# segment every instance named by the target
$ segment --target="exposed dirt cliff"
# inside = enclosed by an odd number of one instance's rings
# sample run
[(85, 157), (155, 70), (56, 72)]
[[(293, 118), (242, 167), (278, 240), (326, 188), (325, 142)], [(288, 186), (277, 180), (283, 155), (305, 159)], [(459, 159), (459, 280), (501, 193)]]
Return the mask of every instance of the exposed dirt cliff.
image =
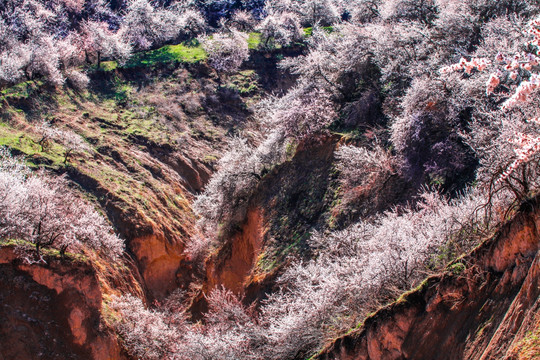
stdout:
[(480, 245), (469, 255), (457, 260), (444, 274), (428, 278), (416, 289), (404, 295), (396, 302), (380, 310), (365, 320), (364, 324), (349, 334), (336, 340), (318, 355), (318, 359), (476, 359), (527, 359), (538, 358), (540, 351), (539, 331), (540, 257), (538, 251), (540, 239), (540, 206), (538, 198), (525, 204), (515, 217), (502, 227), (497, 234)]
[[(138, 287), (136, 293), (146, 303), (164, 298), (173, 290), (188, 287), (192, 281), (193, 272), (184, 254), (184, 246), (191, 236), (196, 218), (190, 206), (194, 195), (203, 189), (226, 147), (229, 138), (240, 133), (256, 144), (258, 131), (251, 118), (252, 114), (250, 107), (264, 92), (292, 85), (290, 76), (265, 77), (248, 68), (219, 83), (215, 73), (207, 65), (171, 63), (153, 68), (104, 70), (93, 73), (89, 91), (79, 92), (68, 87), (57, 88), (40, 81), (26, 82), (3, 94), (0, 112), (3, 122), (0, 131), (0, 144), (9, 147), (14, 154), (24, 156), (32, 167), (45, 169), (53, 175), (65, 175), (81, 193), (101, 208), (120, 236), (126, 240), (126, 250), (130, 275)], [(72, 353), (79, 358), (118, 358), (119, 351), (114, 338), (112, 350), (94, 350), (106, 345), (92, 345), (96, 341), (109, 344), (105, 335), (96, 333), (99, 326), (102, 293), (122, 295), (122, 283), (107, 264), (74, 264), (53, 262), (48, 265), (25, 265), (12, 257), (2, 262), (3, 278), (1, 296), (6, 309), (16, 309), (6, 313), (2, 331), (12, 334), (4, 338), (0, 357), (26, 359), (42, 353), (68, 359)], [(233, 262), (211, 287), (223, 282), (232, 287), (242, 287), (242, 280), (253, 266), (253, 253), (257, 251), (251, 241), (258, 229), (248, 235), (238, 234), (233, 247), (247, 263)], [(74, 153), (64, 162), (65, 145), (55, 140), (41, 144), (40, 124), (45, 121), (55, 128), (73, 131), (82, 137), (92, 150)], [(81, 279), (65, 280), (59, 294), (74, 293), (72, 303), (49, 295), (52, 290), (30, 276), (34, 269), (48, 270), (50, 276), (61, 277), (67, 272), (75, 276), (80, 272)], [(32, 286), (37, 297), (53, 298), (41, 307), (24, 303), (22, 308), (17, 307), (24, 292), (10, 293), (11, 277), (18, 277)], [(36, 327), (33, 319), (49, 325), (58, 318), (66, 324), (72, 311), (85, 335), (79, 332), (64, 331), (65, 326)], [(87, 296), (76, 286), (86, 275), (99, 285), (91, 288), (98, 294), (88, 307), (81, 299)], [(17, 332), (13, 313), (29, 314), (26, 332)], [(265, 68), (284, 75), (276, 66), (278, 57), (266, 60)], [(59, 342), (39, 344), (41, 333), (52, 334), (44, 336)], [(79, 301), (84, 308), (74, 311)]]
[[(124, 359), (125, 357), (115, 335), (109, 331), (103, 316), (104, 299), (114, 293), (128, 291), (141, 294), (141, 290), (129, 273), (128, 269), (120, 269), (115, 275), (110, 266), (106, 272), (104, 268), (92, 267), (89, 263), (70, 258), (47, 257), (47, 264), (28, 264), (20, 260), (12, 246), (0, 247), (0, 304), (0, 359)], [(110, 283), (115, 279), (116, 283)]]
[[(230, 136), (240, 134), (256, 144), (260, 135), (252, 118), (251, 104), (258, 101), (265, 91), (280, 91), (292, 85), (292, 79), (277, 71), (275, 54), (246, 65), (264, 64), (264, 70), (245, 69), (221, 83), (207, 66), (171, 64), (161, 69), (96, 71), (90, 91), (79, 93), (70, 89), (52, 89), (31, 81), (3, 100), (0, 115), (6, 122), (0, 129), (2, 143), (37, 167), (44, 167), (53, 174), (65, 175), (98, 205), (127, 243), (127, 266), (56, 258), (49, 259), (47, 264), (26, 264), (8, 247), (0, 247), (0, 359), (125, 359), (116, 337), (107, 329), (107, 299), (112, 295), (134, 293), (147, 302), (161, 300), (176, 288), (202, 288), (192, 310), (199, 315), (204, 309), (204, 294), (222, 285), (244, 296), (247, 303), (263, 299), (291, 255), (310, 257), (306, 242), (313, 228), (338, 228), (383, 210), (408, 198), (407, 184), (395, 175), (383, 183), (373, 183), (341, 193), (333, 167), (335, 150), (345, 140), (339, 135), (324, 135), (291, 149), (291, 159), (264, 174), (249, 203), (245, 219), (206, 261), (204, 274), (192, 284), (194, 271), (183, 253), (197, 219), (190, 206), (195, 194), (204, 188)], [(318, 357), (322, 359), (462, 359), (535, 358), (540, 352), (540, 258), (538, 254), (540, 211), (538, 199), (527, 204), (495, 236), (450, 266), (446, 273), (428, 278), (422, 285), (368, 318), (359, 328), (329, 345)], [(62, 161), (65, 150), (59, 142), (40, 147), (39, 124), (44, 120), (59, 128), (73, 130), (89, 144), (92, 150), (73, 155), (68, 161)], [(380, 116), (378, 109), (368, 116)]]
[(262, 209), (256, 209), (248, 212), (246, 222), (241, 232), (236, 233), (227, 244), (227, 248), (220, 251), (220, 255), (224, 255), (225, 251), (231, 255), (217, 261), (213, 257), (208, 259), (206, 266), (207, 280), (206, 286), (209, 291), (217, 286), (222, 285), (231, 290), (237, 293), (242, 293), (251, 270), (256, 265), (256, 261), (261, 252), (262, 242), (264, 235)]

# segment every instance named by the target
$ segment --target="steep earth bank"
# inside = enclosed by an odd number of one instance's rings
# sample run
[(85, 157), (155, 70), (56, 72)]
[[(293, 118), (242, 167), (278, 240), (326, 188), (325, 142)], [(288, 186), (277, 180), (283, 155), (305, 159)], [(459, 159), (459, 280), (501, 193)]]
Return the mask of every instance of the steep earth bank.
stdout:
[(47, 257), (47, 264), (28, 264), (20, 260), (12, 246), (0, 247), (0, 334), (0, 360), (19, 359), (93, 359), (97, 360), (116, 359), (126, 359), (114, 333), (110, 331), (104, 318), (104, 299), (124, 291), (142, 295), (142, 291), (127, 269), (118, 269), (115, 274), (109, 270), (105, 273), (97, 263), (95, 268), (85, 262), (70, 258)]
[(394, 303), (380, 310), (365, 320), (364, 324), (349, 334), (336, 340), (318, 355), (317, 359), (457, 359), (536, 359), (540, 353), (540, 341), (538, 336), (540, 329), (539, 311), (540, 307), (540, 257), (538, 252), (540, 237), (540, 210), (539, 197), (524, 204), (516, 216), (502, 227), (495, 236), (487, 240), (468, 255), (456, 261), (446, 273), (428, 278), (418, 288), (406, 294)]
[(200, 295), (193, 302), (192, 310), (195, 316), (206, 310), (206, 302), (203, 295), (218, 287), (223, 286), (244, 297), (247, 304), (265, 297), (266, 292), (271, 291), (276, 277), (285, 263), (287, 255), (306, 246), (305, 241), (310, 228), (319, 222), (324, 222), (323, 215), (331, 202), (331, 170), (334, 152), (339, 140), (339, 136), (324, 136), (315, 141), (299, 145), (289, 160), (273, 169), (262, 178), (250, 200), (244, 222), (236, 226), (234, 230), (224, 236), (221, 247), (205, 260), (205, 270), (201, 277), (202, 286)]

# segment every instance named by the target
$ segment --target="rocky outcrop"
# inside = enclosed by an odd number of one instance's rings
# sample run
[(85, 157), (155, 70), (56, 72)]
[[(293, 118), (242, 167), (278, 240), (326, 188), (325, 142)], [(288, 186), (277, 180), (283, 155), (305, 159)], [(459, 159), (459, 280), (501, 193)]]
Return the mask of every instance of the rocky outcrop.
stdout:
[(17, 257), (12, 247), (0, 247), (0, 360), (31, 359), (124, 359), (122, 351), (115, 336), (109, 331), (102, 317), (103, 294), (100, 283), (103, 281), (89, 263), (65, 259), (50, 259), (47, 264), (27, 264)]
[[(538, 318), (540, 286), (540, 258), (539, 253), (540, 206), (538, 198), (525, 204), (515, 218), (504, 225), (496, 235), (483, 243), (467, 256), (457, 260), (446, 273), (428, 278), (417, 289), (406, 294), (396, 302), (384, 308), (365, 320), (363, 326), (349, 334), (336, 340), (318, 355), (316, 359), (476, 359), (480, 360), (514, 358), (519, 354), (519, 345), (538, 325)], [(537, 357), (540, 353), (540, 342), (535, 352)]]

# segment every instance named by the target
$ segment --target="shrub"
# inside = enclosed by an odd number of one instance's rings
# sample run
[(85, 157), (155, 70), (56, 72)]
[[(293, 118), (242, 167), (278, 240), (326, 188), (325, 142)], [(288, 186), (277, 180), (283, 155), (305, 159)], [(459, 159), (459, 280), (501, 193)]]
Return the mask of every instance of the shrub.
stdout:
[[(182, 27), (180, 21), (185, 20), (178, 12), (168, 9), (155, 7), (147, 0), (128, 0), (127, 3), (126, 13), (123, 19), (122, 24), (126, 39), (138, 50), (146, 50), (156, 45), (161, 44), (178, 36)], [(198, 24), (197, 20), (194, 24)]]
[[(463, 59), (457, 64), (441, 69), (442, 72), (457, 71), (464, 69), (467, 74), (474, 69), (481, 71), (488, 69), (492, 72), (487, 79), (485, 87), (487, 96), (502, 98), (503, 102), (500, 111), (492, 111), (473, 122), (471, 135), (469, 141), (478, 154), (482, 165), (478, 178), (493, 191), (504, 187), (513, 191), (517, 199), (522, 199), (537, 191), (539, 185), (538, 181), (540, 153), (540, 141), (538, 115), (538, 100), (535, 95), (540, 83), (540, 77), (536, 70), (540, 60), (537, 55), (540, 36), (540, 20), (533, 20), (526, 26), (530, 35), (524, 52), (520, 51), (513, 42), (501, 43), (503, 49), (492, 59), (484, 59), (481, 67), (478, 58), (473, 58), (469, 61)], [(490, 36), (497, 36), (496, 25), (507, 26), (507, 22), (493, 21), (487, 29)], [(502, 87), (510, 88), (511, 93), (498, 93)], [(489, 53), (489, 49), (481, 48), (481, 54)], [(519, 111), (515, 110), (519, 105)]]
[(472, 179), (472, 174), (476, 163), (472, 153), (464, 143), (460, 135), (462, 123), (465, 119), (461, 119), (462, 113), (445, 99), (445, 91), (440, 82), (426, 79), (415, 80), (402, 101), (403, 111), (400, 118), (396, 120), (392, 126), (392, 141), (395, 146), (397, 154), (402, 157), (402, 171), (406, 178), (417, 186), (427, 182), (453, 186), (453, 190), (458, 189)]
[(63, 161), (65, 165), (73, 153), (88, 151), (90, 150), (90, 146), (86, 143), (82, 137), (71, 130), (64, 130), (54, 127), (47, 123), (42, 123), (38, 129), (41, 134), (41, 138), (39, 142), (42, 146), (42, 147), (51, 140), (57, 141), (63, 145), (65, 149), (64, 152), (64, 159)]
[(265, 114), (264, 121), (270, 126), (278, 128), (283, 131), (285, 136), (300, 139), (306, 138), (322, 130), (336, 120), (337, 114), (335, 110), (335, 106), (331, 99), (331, 95), (328, 91), (305, 84), (301, 84), (290, 90), (287, 94), (280, 98), (276, 98), (266, 104), (267, 107), (261, 112)]
[(201, 251), (207, 251), (212, 242), (228, 232), (244, 220), (249, 202), (263, 173), (284, 160), (286, 144), (285, 137), (278, 130), (254, 150), (244, 139), (236, 138), (232, 139), (229, 150), (219, 161), (217, 171), (206, 186), (204, 192), (198, 195), (193, 205), (194, 210), (201, 217), (197, 224), (203, 233), (195, 236), (188, 247), (190, 255), (194, 258), (202, 258)]
[(397, 151), (403, 158), (402, 172), (409, 180), (418, 186), (426, 182), (443, 184), (458, 184), (462, 186), (465, 181), (458, 181), (463, 174), (470, 173), (475, 163), (474, 159), (470, 153), (444, 115), (436, 112), (419, 113), (412, 115), (405, 129), (400, 129), (398, 137), (392, 137)]
[(178, 327), (172, 327), (166, 322), (164, 314), (156, 311), (146, 309), (140, 299), (131, 295), (126, 295), (121, 297), (113, 297), (111, 303), (111, 308), (121, 316), (112, 323), (116, 330), (121, 336), (123, 344), (128, 350), (129, 354), (138, 358), (151, 359), (171, 359), (175, 353), (177, 353), (180, 348), (182, 324), (174, 324)]
[(330, 0), (306, 0), (298, 1), (268, 0), (266, 2), (265, 9), (268, 14), (274, 14), (293, 13), (300, 17), (302, 25), (305, 27), (313, 26), (317, 24), (324, 26), (332, 25), (340, 20), (338, 2)]
[(138, 358), (153, 359), (201, 360), (212, 359), (255, 359), (255, 349), (263, 343), (260, 329), (252, 315), (253, 309), (245, 307), (233, 293), (224, 289), (215, 289), (207, 296), (209, 310), (205, 317), (205, 326), (198, 326), (187, 322), (186, 317), (175, 315), (184, 311), (185, 307), (178, 303), (177, 299), (168, 299), (165, 306), (153, 310), (145, 308), (140, 299), (130, 295), (119, 297), (114, 297), (111, 302), (111, 306), (120, 316), (114, 321), (113, 325), (122, 338), (124, 345), (128, 350), (129, 354)]

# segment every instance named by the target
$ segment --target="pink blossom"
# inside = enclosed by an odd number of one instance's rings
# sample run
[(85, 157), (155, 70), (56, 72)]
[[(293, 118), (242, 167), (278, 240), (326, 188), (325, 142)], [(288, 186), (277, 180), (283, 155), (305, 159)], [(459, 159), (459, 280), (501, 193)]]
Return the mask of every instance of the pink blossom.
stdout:
[(499, 84), (500, 82), (500, 81), (499, 77), (495, 74), (491, 74), (487, 82), (487, 88), (486, 90), (487, 94), (491, 94)]
[(481, 58), (473, 58), (469, 61), (462, 57), (459, 62), (459, 63), (441, 68), (440, 73), (444, 74), (454, 72), (461, 70), (465, 70), (466, 74), (471, 74), (472, 70), (475, 69), (481, 71), (485, 70), (490, 63), (489, 59)]

